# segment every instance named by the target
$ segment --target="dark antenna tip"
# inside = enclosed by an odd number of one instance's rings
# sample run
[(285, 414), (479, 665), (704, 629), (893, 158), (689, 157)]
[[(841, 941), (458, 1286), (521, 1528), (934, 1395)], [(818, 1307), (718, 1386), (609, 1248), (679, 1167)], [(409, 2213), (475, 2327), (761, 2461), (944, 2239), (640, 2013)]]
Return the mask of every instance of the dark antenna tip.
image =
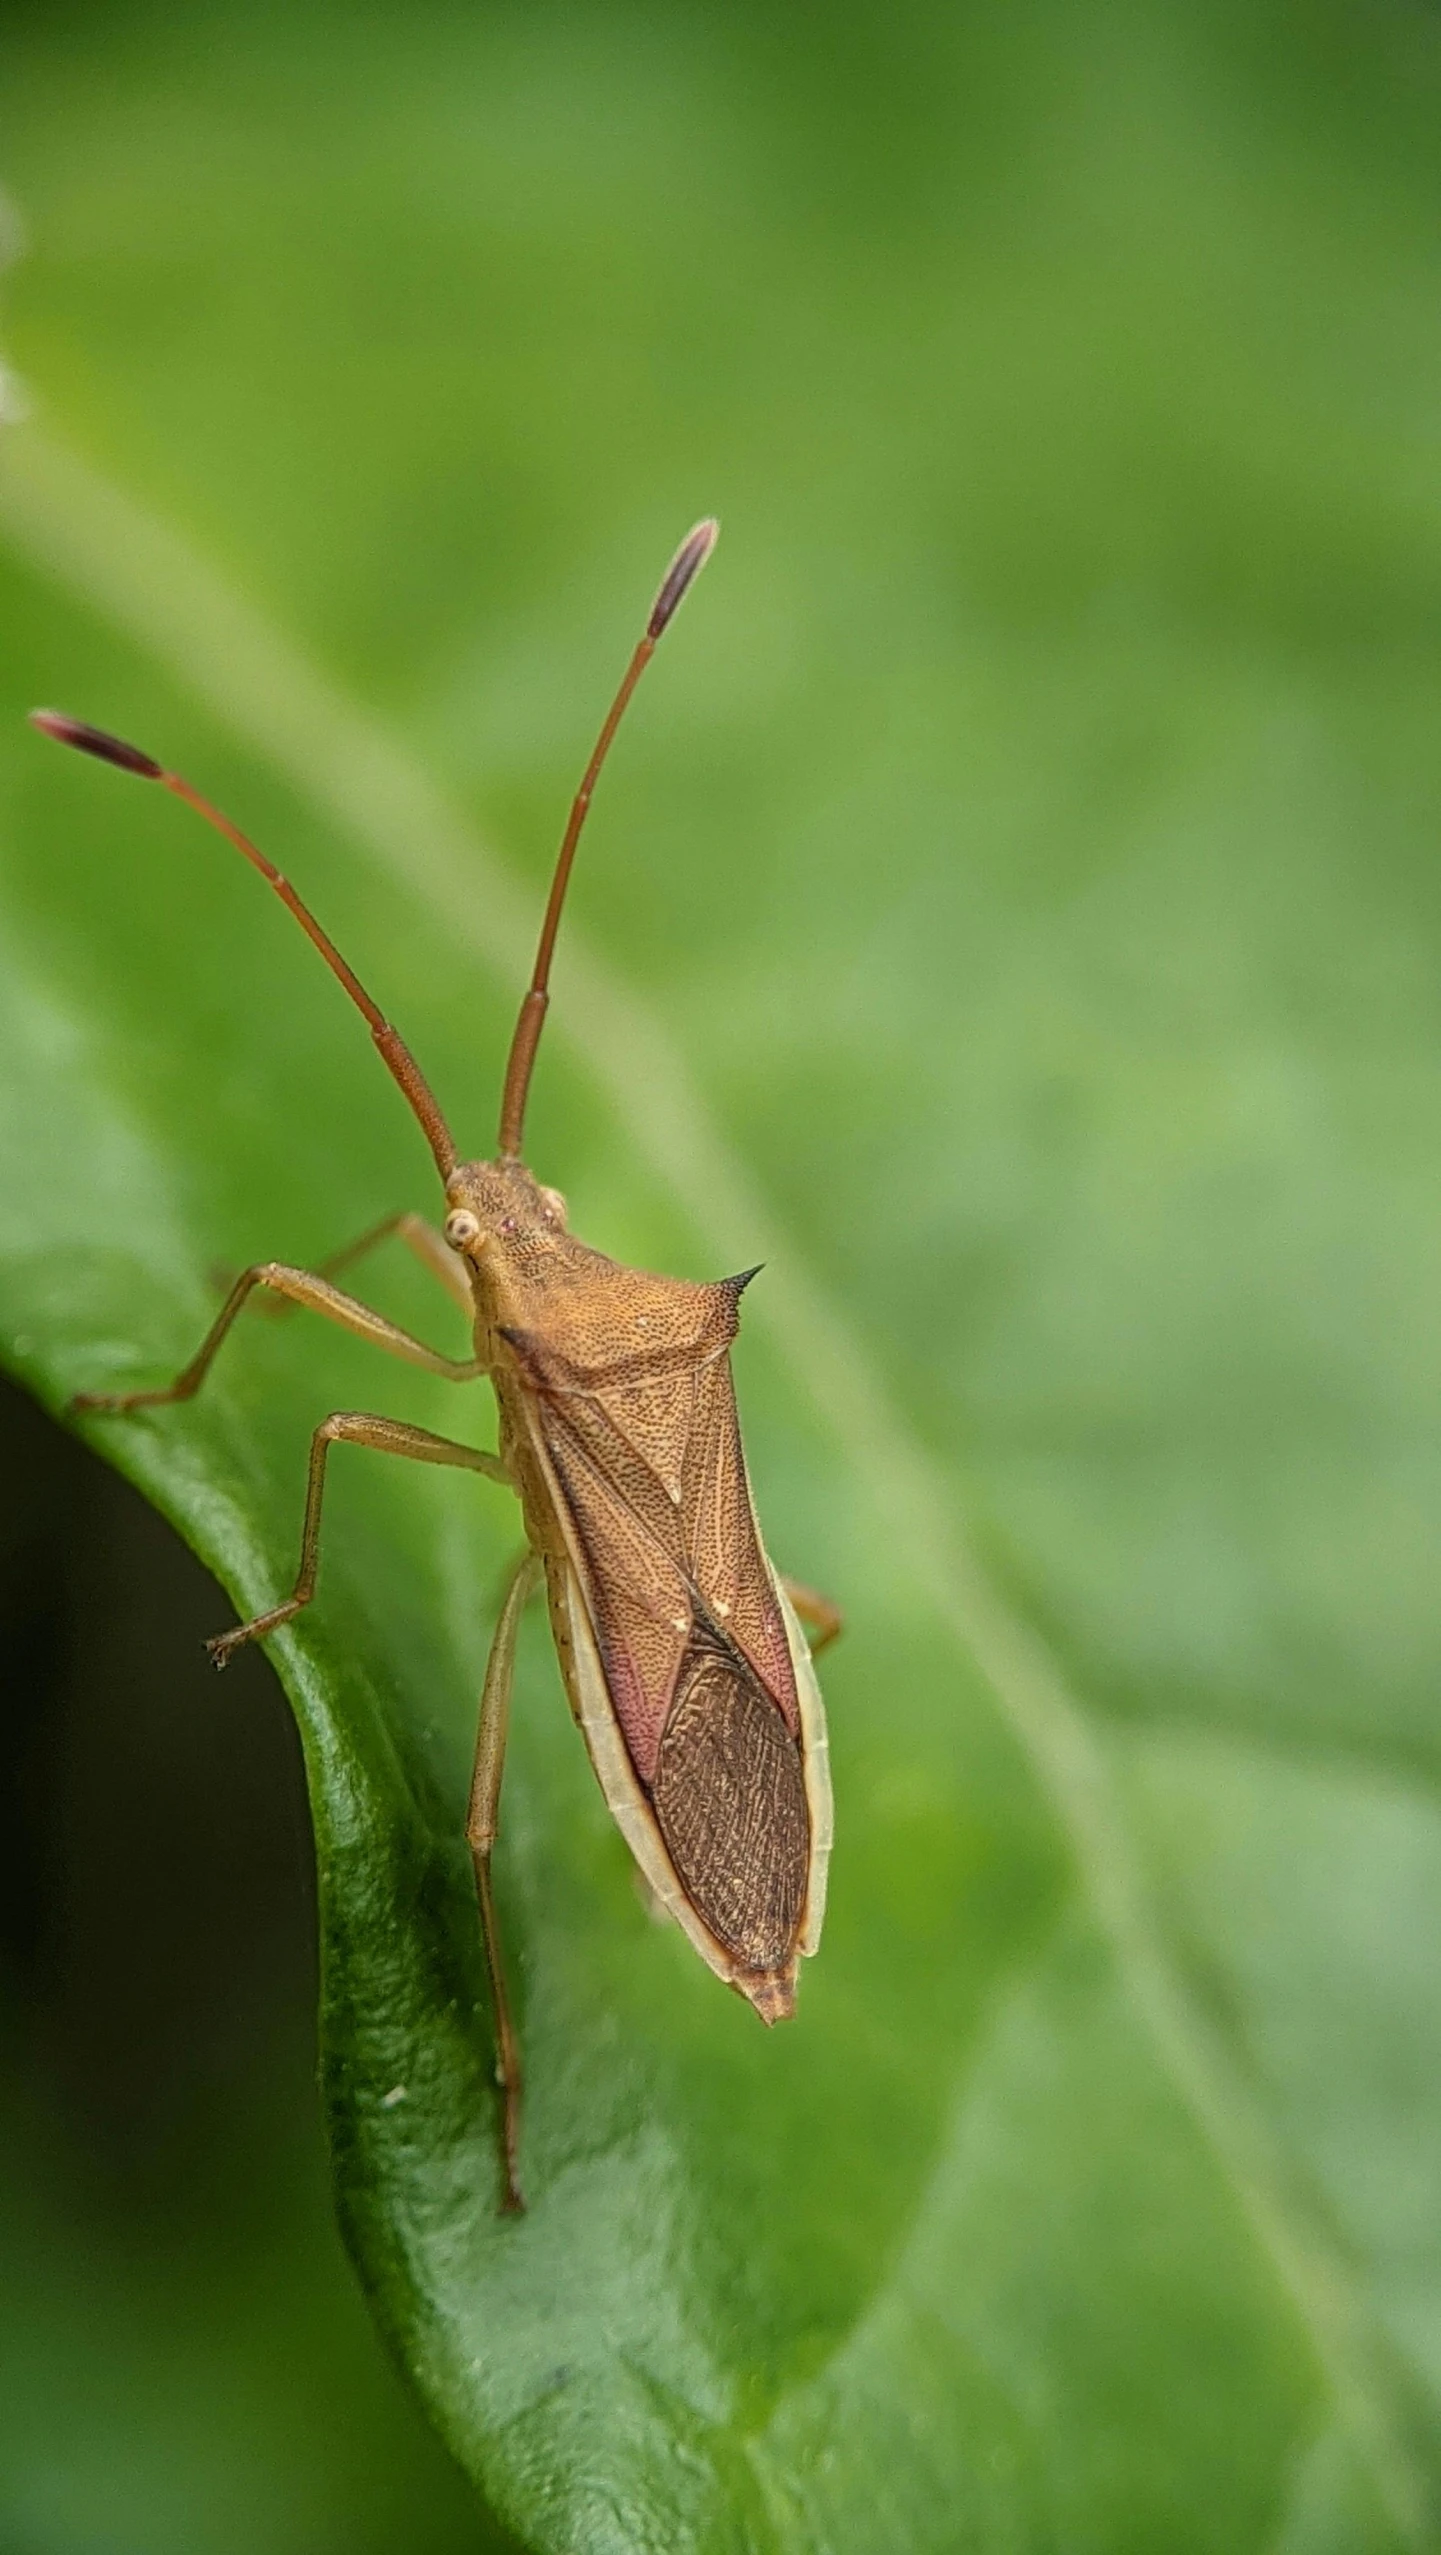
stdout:
[(719, 537), (720, 526), (716, 518), (707, 518), (695, 526), (680, 547), (665, 575), (647, 626), (647, 639), (658, 640), (709, 557)]
[(709, 517), (694, 527), (675, 554), (663, 580), (647, 624), (604, 721), (572, 806), (554, 871), (531, 980), (516, 1023), (503, 1086), (498, 1148), (502, 1161), (519, 1161), (529, 1081), (549, 1001), (549, 977), (558, 927), (576, 848), (600, 771), (630, 699), (658, 641), (714, 547), (719, 534), (718, 521)]
[(164, 779), (164, 767), (139, 749), (107, 732), (54, 711), (37, 710), (30, 713), (30, 724), (53, 740), (80, 750), (138, 776), (154, 779)]

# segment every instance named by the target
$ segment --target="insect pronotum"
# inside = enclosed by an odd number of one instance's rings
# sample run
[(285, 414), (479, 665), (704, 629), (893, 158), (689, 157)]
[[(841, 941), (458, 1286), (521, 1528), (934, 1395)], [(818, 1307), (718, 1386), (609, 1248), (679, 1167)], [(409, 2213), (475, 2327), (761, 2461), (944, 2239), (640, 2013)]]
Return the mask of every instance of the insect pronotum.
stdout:
[[(276, 890), (367, 1020), (375, 1045), (420, 1122), (445, 1189), (443, 1232), (410, 1212), (389, 1216), (314, 1272), (270, 1261), (243, 1272), (190, 1363), (163, 1389), (77, 1396), (74, 1409), (111, 1414), (190, 1399), (254, 1288), (322, 1314), (393, 1354), (458, 1383), (488, 1376), (498, 1404), (499, 1446), (495, 1455), (367, 1411), (332, 1412), (313, 1433), (299, 1570), (288, 1598), (208, 1644), (215, 1663), (295, 1617), (315, 1596), (326, 1463), (336, 1442), (479, 1472), (510, 1485), (520, 1500), (527, 1544), (507, 1582), (485, 1674), (467, 1824), (495, 2019), (503, 2211), (519, 2210), (520, 2070), (490, 1873), (520, 1617), (542, 1576), (564, 1684), (606, 1801), (656, 1901), (676, 1919), (708, 1966), (771, 2024), (793, 2014), (798, 1962), (819, 1943), (832, 1824), (824, 1710), (800, 1619), (824, 1642), (841, 1628), (833, 1605), (775, 1572), (760, 1538), (743, 1459), (729, 1361), (741, 1293), (755, 1271), (708, 1285), (632, 1271), (569, 1234), (563, 1197), (538, 1183), (521, 1158), (526, 1096), (547, 1007), (552, 954), (574, 855), (600, 769), (642, 670), (718, 537), (712, 520), (694, 528), (675, 556), (602, 728), (569, 815), (504, 1080), (496, 1158), (462, 1162), (443, 1113), (410, 1052), (293, 887), (247, 837), (179, 775), (110, 734), (48, 710), (31, 714), (43, 733), (168, 788), (226, 836)], [(473, 1355), (457, 1360), (430, 1348), (331, 1283), (337, 1273), (392, 1233), (404, 1240), (473, 1322)]]

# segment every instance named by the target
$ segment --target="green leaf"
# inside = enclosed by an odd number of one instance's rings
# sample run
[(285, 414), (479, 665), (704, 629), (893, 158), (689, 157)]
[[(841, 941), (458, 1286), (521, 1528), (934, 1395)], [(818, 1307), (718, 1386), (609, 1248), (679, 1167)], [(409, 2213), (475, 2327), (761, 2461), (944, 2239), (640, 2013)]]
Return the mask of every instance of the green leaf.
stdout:
[[(524, 2221), (498, 2220), (488, 2025), (461, 1825), (475, 1697), (515, 1514), (492, 1485), (339, 1459), (319, 1603), (274, 1649), (307, 1751), (325, 1937), (321, 2047), (341, 2217), (379, 2319), (456, 2456), (527, 2543), (548, 2550), (1269, 2550), (1314, 2555), (1441, 2547), (1436, 1519), (1441, 744), (1430, 324), (1441, 64), (1434, 27), (1402, 14), (1294, 28), (1053, 7), (991, 25), (839, 13), (824, 63), (804, 32), (611, 19), (375, 22), (212, 20), (192, 61), (159, 18), (16, 47), (27, 112), (10, 170), (34, 243), (12, 286), (12, 348), (44, 411), (0, 445), (0, 1354), (45, 1400), (174, 1371), (208, 1320), (215, 1268), (318, 1256), (428, 1189), (424, 1151), (354, 1019), (278, 906), (169, 800), (53, 753), (18, 724), (36, 698), (120, 729), (190, 773), (277, 853), (416, 1049), (467, 1145), (489, 1145), (505, 1042), (565, 798), (673, 538), (713, 503), (728, 537), (647, 683), (587, 839), (533, 1111), (532, 1157), (591, 1241), (701, 1276), (762, 1259), (738, 1361), (755, 1484), (777, 1562), (837, 1591), (851, 1627), (827, 1668), (839, 1815), (831, 1921), (793, 2027), (767, 2035), (640, 1906), (535, 1622), (526, 1631), (497, 1872), (528, 2062)], [(487, 1411), (308, 1323), (254, 1320), (194, 1405), (89, 1431), (176, 1521), (248, 1613), (290, 1581), (309, 1430), (329, 1408), (374, 1406), (486, 1441)], [(457, 1327), (406, 1266), (375, 1264), (374, 1298), (439, 1341)]]

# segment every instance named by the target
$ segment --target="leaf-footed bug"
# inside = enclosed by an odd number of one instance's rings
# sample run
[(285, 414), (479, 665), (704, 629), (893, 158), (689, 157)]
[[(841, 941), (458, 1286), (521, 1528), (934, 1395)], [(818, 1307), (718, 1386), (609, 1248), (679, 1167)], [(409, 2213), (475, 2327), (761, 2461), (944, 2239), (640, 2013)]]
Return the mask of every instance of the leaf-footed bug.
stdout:
[[(537, 1182), (521, 1158), (526, 1096), (548, 1003), (551, 960), (574, 856), (599, 772), (640, 675), (718, 536), (706, 520), (678, 549), (602, 728), (571, 809), (505, 1074), (496, 1158), (462, 1162), (440, 1107), (407, 1047), (289, 882), (242, 832), (177, 774), (119, 738), (49, 710), (31, 714), (44, 734), (165, 786), (221, 832), (276, 890), (354, 1001), (428, 1140), (445, 1190), (444, 1231), (409, 1213), (388, 1218), (313, 1273), (271, 1261), (243, 1272), (190, 1364), (164, 1389), (78, 1396), (74, 1409), (113, 1414), (191, 1398), (253, 1289), (320, 1313), (395, 1355), (458, 1383), (488, 1376), (497, 1400), (500, 1445), (495, 1455), (370, 1412), (334, 1412), (314, 1431), (298, 1575), (287, 1599), (209, 1644), (216, 1662), (296, 1616), (315, 1594), (327, 1456), (337, 1441), (498, 1478), (519, 1496), (528, 1545), (507, 1584), (485, 1674), (467, 1824), (495, 2017), (504, 2211), (517, 2211), (521, 2070), (497, 1926), (491, 1868), (520, 1614), (542, 1576), (565, 1689), (608, 1805), (655, 1900), (677, 1920), (705, 1962), (770, 2024), (793, 2013), (798, 1965), (819, 1943), (832, 1827), (825, 1716), (800, 1618), (825, 1642), (841, 1628), (834, 1607), (776, 1572), (762, 1544), (743, 1460), (729, 1359), (747, 1274), (706, 1286), (628, 1269), (569, 1234), (563, 1198)], [(458, 1361), (433, 1350), (331, 1283), (337, 1273), (391, 1233), (403, 1238), (473, 1322), (473, 1355)]]

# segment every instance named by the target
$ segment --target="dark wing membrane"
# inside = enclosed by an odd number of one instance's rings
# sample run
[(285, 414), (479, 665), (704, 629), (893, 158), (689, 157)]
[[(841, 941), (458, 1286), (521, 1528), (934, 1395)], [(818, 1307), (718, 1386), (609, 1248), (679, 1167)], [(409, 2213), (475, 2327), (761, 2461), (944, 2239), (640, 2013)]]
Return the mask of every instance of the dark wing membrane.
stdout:
[(809, 1818), (799, 1749), (769, 1696), (741, 1665), (707, 1650), (692, 1650), (685, 1660), (659, 1752), (652, 1799), (666, 1846), (687, 1894), (714, 1935), (753, 1970), (782, 1970), (791, 1959), (805, 1898), (809, 1863)]

